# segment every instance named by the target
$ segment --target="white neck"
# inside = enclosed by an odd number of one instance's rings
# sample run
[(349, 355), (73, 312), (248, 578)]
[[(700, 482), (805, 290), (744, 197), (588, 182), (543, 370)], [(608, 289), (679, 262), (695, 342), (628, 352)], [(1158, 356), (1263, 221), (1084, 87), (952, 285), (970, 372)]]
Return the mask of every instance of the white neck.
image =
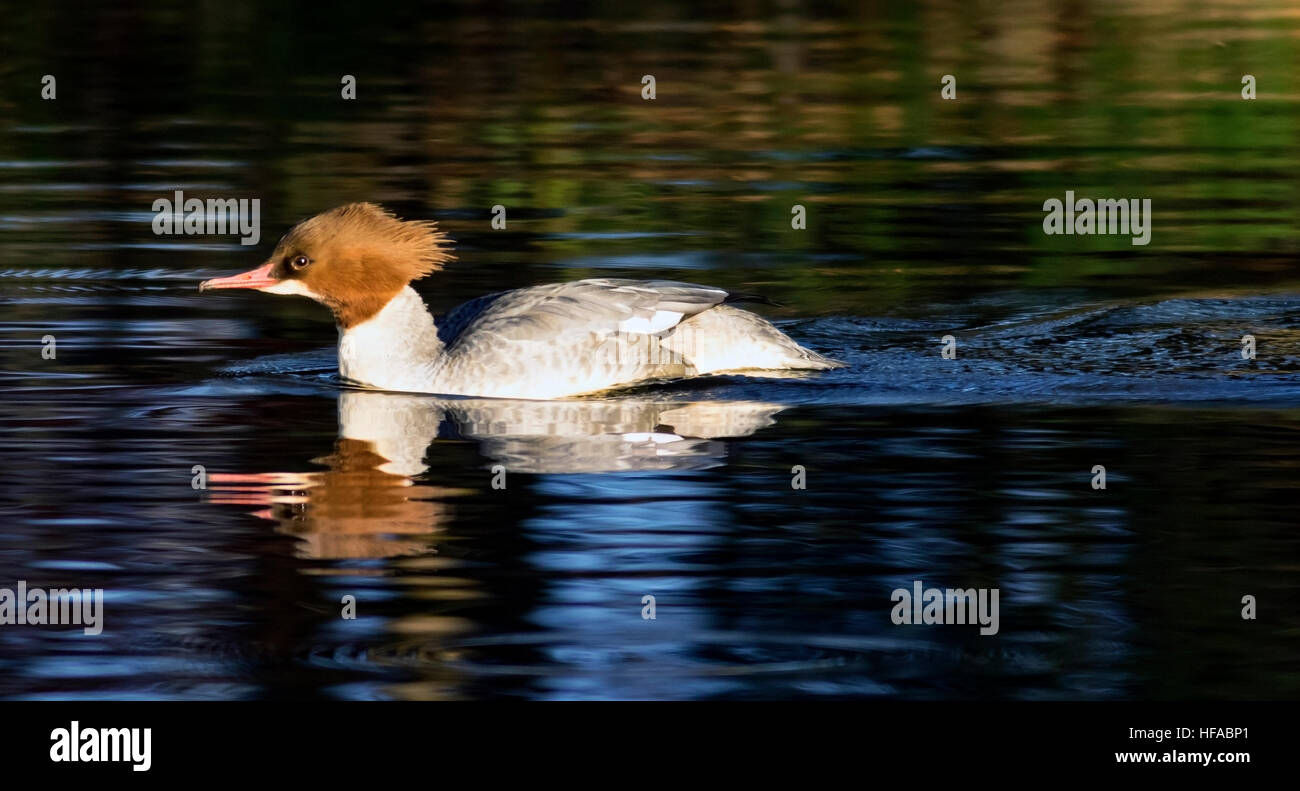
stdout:
[(443, 349), (433, 318), (420, 296), (408, 284), (372, 318), (345, 330), (340, 329), (338, 356), (340, 374), (344, 379), (389, 390), (420, 392), (427, 391), (441, 361)]

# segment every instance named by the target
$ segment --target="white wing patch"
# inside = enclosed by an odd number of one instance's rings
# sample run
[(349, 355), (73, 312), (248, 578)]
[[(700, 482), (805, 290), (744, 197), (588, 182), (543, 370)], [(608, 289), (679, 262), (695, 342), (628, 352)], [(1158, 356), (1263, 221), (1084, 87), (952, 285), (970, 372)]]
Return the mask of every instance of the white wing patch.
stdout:
[(683, 317), (684, 313), (664, 310), (656, 310), (652, 317), (635, 317), (622, 321), (619, 325), (619, 330), (626, 333), (653, 334), (675, 326)]
[(642, 433), (626, 433), (622, 435), (623, 439), (628, 442), (639, 443), (652, 442), (657, 445), (681, 441), (685, 438), (676, 434), (670, 434), (655, 432), (644, 432)]

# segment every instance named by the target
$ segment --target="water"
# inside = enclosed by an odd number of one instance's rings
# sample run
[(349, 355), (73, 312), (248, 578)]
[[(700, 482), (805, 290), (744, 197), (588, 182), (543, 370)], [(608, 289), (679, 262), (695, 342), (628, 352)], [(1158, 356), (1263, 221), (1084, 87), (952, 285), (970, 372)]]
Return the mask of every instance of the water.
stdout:
[[(175, 10), (32, 8), (5, 24), (0, 103), (0, 586), (104, 588), (105, 633), (30, 626), (0, 627), (0, 695), (11, 698), (753, 698), (823, 696), (906, 698), (1295, 698), (1300, 691), (1294, 495), (1300, 480), (1300, 250), (1295, 14), (1283, 4), (1006, 4), (992, 8), (782, 3), (752, 13), (533, 4), (325, 16), (298, 5), (267, 18), (244, 2)], [(254, 294), (197, 294), (199, 280), (251, 268), (292, 221), (330, 206), (364, 198), (440, 224), (457, 241), (459, 260), (419, 287), (435, 312), (499, 288), (594, 276), (675, 278), (767, 294), (783, 307), (760, 309), (805, 345), (850, 363), (847, 369), (787, 380), (716, 377), (561, 403), (444, 399), (349, 390), (336, 380), (329, 315), (309, 301)], [(179, 188), (191, 196), (261, 198), (263, 246), (242, 247), (234, 236), (155, 237), (151, 203)], [(1000, 633), (982, 638), (974, 626), (893, 626), (890, 593), (919, 579), (927, 586), (1000, 589)], [(1043, 200), (1079, 196), (1153, 199), (1153, 241), (1042, 234)], [(39, 100), (39, 74), (57, 75), (57, 100)], [(340, 74), (357, 75), (358, 100), (339, 100)], [(940, 77), (957, 75), (958, 100), (939, 99)], [(1258, 78), (1259, 100), (1240, 99), (1241, 74)], [(489, 227), (492, 205), (508, 206), (507, 230)], [(657, 99), (641, 100), (641, 75), (656, 75)], [(807, 230), (790, 229), (792, 205), (807, 207)], [(1259, 619), (1241, 619), (1244, 595), (1257, 597)], [(206, 468), (208, 490), (191, 488), (194, 464)], [(642, 619), (642, 596), (656, 596), (656, 619)], [(344, 596), (355, 596), (357, 619), (340, 618)], [(943, 335), (957, 340), (957, 359), (941, 357)], [(43, 336), (56, 337), (56, 359), (42, 359)]]

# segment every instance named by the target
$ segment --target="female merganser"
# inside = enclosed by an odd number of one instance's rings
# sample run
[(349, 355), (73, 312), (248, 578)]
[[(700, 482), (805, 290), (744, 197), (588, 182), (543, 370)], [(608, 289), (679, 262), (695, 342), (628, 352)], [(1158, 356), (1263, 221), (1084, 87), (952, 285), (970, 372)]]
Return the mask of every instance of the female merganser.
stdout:
[(647, 380), (729, 372), (828, 369), (844, 365), (800, 346), (763, 318), (725, 303), (755, 298), (705, 286), (662, 280), (594, 279), (517, 289), (479, 297), (455, 309), (437, 323), (410, 283), (442, 268), (452, 258), (449, 239), (430, 221), (402, 221), (376, 204), (356, 203), (333, 209), (297, 224), (280, 240), (268, 261), (251, 272), (201, 282), (200, 291), (237, 288), (307, 296), (332, 309), (339, 331), (339, 372), (345, 380), (386, 390), (523, 399), (552, 399), (604, 390)]

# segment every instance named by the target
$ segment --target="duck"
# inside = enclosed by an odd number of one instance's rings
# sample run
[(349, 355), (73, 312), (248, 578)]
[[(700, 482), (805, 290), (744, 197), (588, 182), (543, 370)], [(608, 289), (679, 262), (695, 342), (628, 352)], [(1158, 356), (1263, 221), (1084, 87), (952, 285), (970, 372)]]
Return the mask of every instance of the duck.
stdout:
[(845, 364), (803, 347), (761, 316), (735, 306), (738, 302), (766, 302), (764, 298), (714, 287), (674, 281), (601, 278), (532, 286), (489, 294), (468, 301), (437, 320), (411, 284), (438, 271), (454, 259), (451, 240), (431, 220), (403, 220), (381, 206), (363, 201), (331, 209), (296, 224), (280, 239), (264, 264), (247, 272), (202, 281), (199, 292), (239, 289), (308, 297), (331, 310), (338, 330), (338, 369), (341, 380), (351, 385), (400, 392), (533, 400), (563, 399), (657, 381), (725, 374), (782, 376), (841, 367)]

